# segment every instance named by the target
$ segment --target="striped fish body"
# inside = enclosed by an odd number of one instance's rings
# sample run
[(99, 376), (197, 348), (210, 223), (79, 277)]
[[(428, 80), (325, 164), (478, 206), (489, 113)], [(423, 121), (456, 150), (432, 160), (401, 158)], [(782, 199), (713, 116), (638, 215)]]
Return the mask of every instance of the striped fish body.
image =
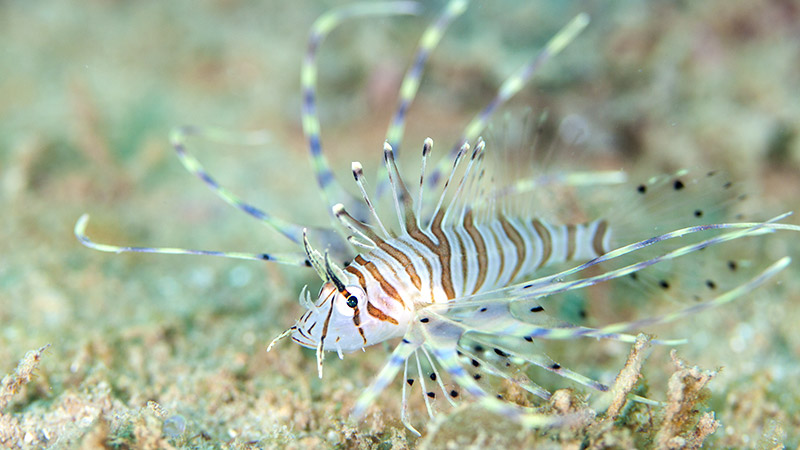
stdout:
[(385, 294), (401, 307), (409, 299), (416, 306), (448, 301), (469, 295), (490, 291), (531, 275), (544, 265), (576, 260), (587, 260), (603, 254), (610, 235), (606, 220), (598, 220), (587, 224), (567, 225), (553, 225), (541, 220), (513, 218), (501, 214), (495, 219), (478, 224), (471, 213), (467, 213), (460, 224), (446, 226), (427, 232), (419, 231), (388, 241), (379, 249), (358, 257), (345, 270), (388, 290)]
[(355, 258), (344, 270), (346, 276), (342, 278), (346, 294), (339, 293), (332, 282), (324, 284), (316, 303), (297, 323), (293, 335), (295, 341), (308, 348), (317, 348), (322, 341), (324, 350), (348, 352), (404, 335), (417, 310), (435, 303), (456, 302), (461, 298), (494, 290), (529, 276), (544, 265), (576, 260), (587, 260), (602, 255), (608, 244), (610, 231), (606, 221), (598, 220), (584, 224), (554, 225), (538, 219), (522, 219), (499, 214), (494, 218), (480, 223), (468, 210), (458, 224), (442, 225), (443, 214), (439, 213), (426, 232), (412, 225), (409, 232), (398, 237), (384, 240), (374, 236), (377, 248)]

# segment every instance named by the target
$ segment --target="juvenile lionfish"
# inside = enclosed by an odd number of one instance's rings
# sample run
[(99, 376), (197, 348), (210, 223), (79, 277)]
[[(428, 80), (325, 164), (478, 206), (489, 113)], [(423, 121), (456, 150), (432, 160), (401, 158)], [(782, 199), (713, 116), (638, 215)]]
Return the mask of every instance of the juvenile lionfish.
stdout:
[[(534, 395), (548, 400), (550, 392), (526, 378), (515, 376), (520, 367), (536, 366), (598, 391), (609, 390), (604, 384), (567, 369), (536, 350), (534, 340), (592, 338), (634, 342), (636, 337), (625, 332), (674, 321), (726, 303), (758, 287), (790, 263), (787, 256), (723, 292), (674, 312), (652, 318), (592, 328), (561, 321), (546, 312), (544, 304), (562, 293), (569, 293), (612, 280), (646, 275), (647, 269), (726, 242), (780, 230), (800, 231), (798, 226), (777, 223), (788, 213), (764, 222), (715, 223), (709, 213), (728, 197), (727, 187), (714, 172), (693, 179), (686, 171), (651, 179), (630, 189), (632, 200), (661, 202), (662, 216), (651, 218), (652, 224), (669, 215), (684, 227), (665, 232), (640, 224), (625, 224), (611, 216), (596, 215), (588, 220), (558, 223), (518, 199), (528, 193), (590, 189), (627, 182), (623, 172), (576, 172), (536, 173), (510, 180), (493, 179), (485, 156), (498, 153), (480, 137), (496, 110), (522, 88), (541, 65), (564, 48), (588, 23), (587, 15), (578, 15), (551, 39), (533, 59), (503, 83), (493, 100), (470, 122), (453, 150), (427, 175), (426, 166), (434, 145), (429, 137), (422, 146), (422, 169), (416, 194), (411, 193), (395, 162), (409, 106), (415, 98), (425, 63), (449, 24), (466, 9), (466, 0), (452, 0), (423, 34), (414, 59), (401, 85), (400, 97), (383, 146), (384, 169), (374, 197), (368, 196), (361, 163), (354, 162), (351, 169), (362, 198), (354, 198), (336, 183), (322, 150), (316, 100), (316, 55), (322, 39), (344, 20), (356, 17), (418, 13), (418, 5), (406, 2), (355, 5), (330, 11), (314, 23), (302, 69), (303, 125), (317, 182), (335, 220), (348, 235), (345, 241), (332, 229), (306, 228), (278, 218), (242, 200), (218, 184), (185, 147), (186, 137), (226, 138), (224, 131), (187, 127), (176, 130), (170, 138), (181, 163), (225, 201), (274, 229), (299, 246), (297, 254), (246, 253), (147, 247), (125, 247), (96, 243), (86, 237), (87, 214), (78, 219), (74, 233), (84, 245), (101, 251), (209, 255), (279, 263), (314, 269), (324, 282), (315, 300), (305, 287), (298, 298), (306, 313), (268, 346), (268, 352), (283, 336), (316, 351), (318, 372), (321, 378), (325, 351), (348, 353), (387, 341), (398, 341), (387, 362), (356, 402), (353, 415), (359, 417), (402, 370), (403, 374), (401, 420), (414, 433), (407, 416), (408, 391), (418, 379), (428, 411), (432, 415), (431, 399), (439, 393), (454, 404), (464, 392), (489, 408), (533, 426), (552, 425), (559, 421), (497, 398), (488, 379), (507, 380)], [(400, 230), (393, 230), (379, 214), (377, 204), (386, 191), (390, 192)], [(571, 263), (569, 268), (543, 277), (539, 271), (548, 266)], [(661, 340), (662, 344), (677, 344), (682, 340)], [(597, 270), (610, 262), (617, 268)], [(429, 390), (426, 379), (435, 384)]]

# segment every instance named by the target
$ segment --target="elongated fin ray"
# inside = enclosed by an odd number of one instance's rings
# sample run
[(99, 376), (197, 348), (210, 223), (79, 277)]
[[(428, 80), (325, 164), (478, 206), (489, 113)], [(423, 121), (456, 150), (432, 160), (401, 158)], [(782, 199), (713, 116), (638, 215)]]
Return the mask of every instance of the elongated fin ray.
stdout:
[(464, 173), (461, 178), (455, 192), (445, 213), (444, 218), (442, 221), (442, 226), (446, 226), (448, 221), (454, 213), (460, 217), (462, 212), (464, 212), (468, 206), (466, 199), (464, 205), (458, 213), (452, 212), (458, 208), (456, 206), (461, 198), (466, 184), (473, 178), (472, 170), (475, 163), (482, 154), (485, 147), (485, 142), (480, 137), (476, 144)]
[(362, 417), (366, 410), (374, 401), (377, 397), (396, 376), (400, 369), (411, 355), (417, 350), (418, 346), (407, 339), (403, 339), (394, 350), (386, 363), (367, 389), (363, 391), (357, 400), (351, 415), (355, 419)]
[(608, 332), (615, 333), (623, 331), (635, 330), (647, 327), (674, 322), (683, 318), (697, 314), (707, 310), (721, 306), (749, 293), (766, 282), (788, 266), (791, 261), (791, 257), (783, 257), (769, 266), (755, 277), (744, 283), (710, 300), (664, 315), (611, 325), (599, 328), (600, 332)]
[(406, 73), (402, 82), (397, 106), (386, 135), (386, 141), (397, 150), (401, 146), (407, 111), (414, 99), (418, 90), (425, 65), (430, 55), (440, 41), (450, 23), (466, 10), (468, 1), (462, 0), (450, 0), (438, 18), (425, 30), (420, 39), (412, 64)]
[(430, 155), (433, 148), (433, 140), (429, 137), (424, 140), (422, 152), (422, 159), (420, 171), (418, 194), (418, 200), (416, 206), (417, 227), (421, 228), (420, 222), (424, 200), (424, 192), (425, 176), (428, 156)]
[(449, 176), (442, 189), (440, 196), (433, 213), (432, 217), (438, 216), (445, 200), (449, 187), (456, 173), (456, 171), (465, 154), (470, 150), (470, 143), (465, 142), (461, 147), (454, 160)]
[(397, 212), (399, 224), (404, 235), (412, 228), (416, 226), (417, 220), (414, 214), (413, 200), (401, 176), (397, 167), (394, 155), (394, 150), (388, 142), (384, 142), (384, 161), (393, 193), (393, 198)]
[(322, 255), (315, 249), (311, 245), (309, 242), (306, 230), (304, 229), (302, 234), (304, 249), (309, 263), (314, 269), (318, 276), (323, 280), (327, 280), (327, 275), (324, 267), (324, 263)]
[[(577, 280), (561, 282), (552, 282), (559, 278), (552, 277), (548, 285), (539, 282), (525, 285), (519, 288), (520, 299), (525, 298), (539, 297), (565, 291), (586, 287), (631, 274), (648, 267), (684, 256), (711, 246), (741, 238), (750, 235), (754, 235), (772, 230), (769, 223), (762, 223), (758, 224), (726, 224), (735, 231), (725, 233), (690, 245), (686, 245), (659, 256), (642, 261), (617, 269), (608, 271), (602, 274)], [(742, 225), (752, 225), (747, 227)]]
[(440, 373), (434, 360), (432, 359), (428, 350), (424, 345), (420, 349), (426, 357), (428, 361), (432, 371), (435, 377), (435, 381), (437, 382), (444, 397), (447, 399), (451, 406), (455, 406), (456, 402), (449, 396), (443, 382), (443, 378)]
[[(465, 315), (461, 314), (456, 323), (470, 331), (486, 334), (548, 339), (573, 339), (581, 337), (586, 337), (619, 340), (625, 342), (635, 342), (636, 337), (623, 333), (632, 330), (639, 330), (646, 327), (669, 323), (730, 302), (754, 290), (788, 266), (790, 258), (784, 257), (774, 263), (752, 279), (708, 301), (701, 303), (664, 315), (633, 321), (614, 324), (597, 328), (580, 327), (576, 326), (555, 328), (524, 323), (510, 315), (494, 314), (492, 318), (487, 318), (476, 313), (473, 320), (467, 320)], [(653, 340), (652, 343), (674, 345), (684, 343), (686, 340)], [(492, 303), (488, 299), (481, 304)], [(509, 301), (502, 299), (498, 303), (504, 303)], [(446, 318), (445, 314), (440, 316), (442, 320)], [(433, 313), (433, 307), (427, 307)]]
[(545, 355), (540, 353), (535, 353), (527, 348), (525, 351), (517, 351), (517, 349), (496, 340), (489, 340), (487, 336), (482, 335), (472, 336), (475, 341), (493, 348), (499, 349), (509, 361), (519, 366), (527, 362), (535, 365), (543, 369), (563, 377), (574, 381), (582, 385), (601, 392), (606, 392), (609, 388), (608, 386), (564, 367)]
[(366, 251), (370, 251), (375, 249), (377, 247), (374, 245), (360, 240), (355, 236), (347, 236), (347, 242), (351, 245), (362, 249)]
[[(420, 84), (425, 65), (433, 51), (440, 41), (450, 23), (465, 11), (468, 3), (466, 0), (450, 0), (438, 18), (425, 30), (420, 39), (412, 64), (407, 71), (404, 77), (400, 88), (398, 102), (386, 134), (386, 140), (394, 149), (398, 150), (402, 143), (403, 134), (408, 110), (415, 98)], [(386, 188), (387, 181), (385, 172), (381, 172), (376, 189), (376, 198), (380, 199)]]
[(352, 173), (362, 195), (363, 200), (367, 206), (374, 220), (383, 233), (383, 238), (389, 238), (390, 236), (388, 231), (381, 220), (368, 194), (365, 186), (366, 182), (363, 173), (363, 167), (360, 162), (352, 162), (351, 167)]
[(421, 436), (421, 433), (412, 426), (408, 418), (408, 397), (407, 390), (413, 387), (409, 385), (414, 381), (408, 378), (408, 359), (406, 359), (404, 363), (402, 387), (401, 408), (401, 423), (409, 430), (417, 436)]
[(370, 226), (356, 219), (350, 215), (342, 204), (336, 204), (332, 209), (334, 216), (349, 229), (366, 239), (373, 245), (377, 245), (378, 242), (382, 240), (374, 231)]
[[(467, 392), (478, 400), (488, 395), (484, 389), (477, 384), (460, 363), (457, 352), (458, 342), (463, 334), (463, 330), (459, 326), (437, 317), (426, 317), (429, 321), (420, 328), (424, 337), (424, 346), (428, 348), (439, 363), (452, 379)], [(422, 316), (428, 316), (423, 309)]]
[(528, 428), (536, 429), (562, 427), (586, 422), (587, 418), (584, 414), (569, 414), (561, 416), (545, 413), (537, 413), (529, 408), (525, 408), (514, 404), (490, 397), (486, 397), (481, 400), (481, 404), (489, 411), (506, 417), (519, 423)]
[(316, 104), (316, 91), (318, 72), (316, 64), (317, 52), (321, 43), (330, 32), (346, 20), (353, 18), (393, 15), (413, 15), (419, 12), (419, 4), (412, 2), (399, 1), (382, 3), (361, 3), (334, 9), (326, 13), (316, 20), (312, 26), (305, 57), (302, 64), (301, 76), (302, 96), (302, 121), (303, 131), (308, 143), (310, 155), (317, 182), (322, 191), (323, 199), (329, 207), (338, 202), (346, 202), (354, 206), (358, 204), (355, 200), (336, 180), (321, 146), (320, 131), (320, 122)]
[(459, 150), (464, 142), (472, 141), (480, 135), (486, 127), (494, 112), (503, 104), (520, 91), (542, 65), (548, 60), (566, 47), (589, 23), (589, 14), (581, 13), (574, 18), (548, 41), (544, 48), (529, 62), (505, 80), (499, 89), (495, 97), (472, 120), (467, 126), (462, 136), (450, 152), (450, 154), (439, 163), (428, 179), (433, 186), (438, 185), (442, 174), (447, 168), (449, 162)]
[(334, 264), (331, 260), (329, 253), (326, 251), (324, 255), (324, 265), (326, 274), (328, 280), (334, 283), (334, 284), (340, 292), (345, 289), (345, 285), (343, 280), (347, 279), (344, 273), (343, 269)]
[(414, 354), (416, 365), (418, 373), (418, 378), (424, 403), (428, 414), (429, 418), (433, 419), (435, 416), (433, 408), (429, 397), (427, 394), (428, 392), (427, 385), (422, 367), (419, 356), (419, 349)]
[[(193, 174), (206, 184), (214, 193), (227, 203), (264, 223), (297, 244), (301, 243), (302, 227), (271, 215), (264, 211), (250, 204), (245, 202), (222, 186), (211, 176), (197, 159), (187, 151), (186, 140), (188, 136), (198, 136), (212, 141), (230, 142), (236, 139), (237, 133), (232, 133), (216, 128), (181, 127), (172, 131), (170, 138), (171, 143), (179, 159), (186, 170)], [(257, 142), (257, 136), (245, 134), (244, 140)]]
[[(774, 263), (750, 280), (708, 301), (687, 307), (674, 312), (658, 316), (632, 321), (619, 323), (592, 329), (583, 327), (561, 328), (546, 330), (542, 329), (530, 336), (535, 338), (554, 339), (573, 339), (579, 337), (605, 338), (622, 335), (621, 333), (634, 330), (639, 330), (643, 328), (670, 323), (728, 303), (752, 291), (773, 277), (779, 272), (787, 267), (792, 260), (788, 257), (784, 257)], [(679, 341), (665, 341), (653, 340), (652, 343), (683, 343)], [(636, 342), (634, 341), (624, 340), (626, 342)]]
[[(370, 236), (374, 237), (373, 233), (369, 231), (369, 227), (351, 216), (347, 213), (343, 205), (340, 203), (333, 206), (332, 211), (335, 217), (346, 227), (362, 238), (368, 241), (368, 245), (374, 248), (377, 244)], [(348, 241), (352, 243), (352, 239)]]
[[(588, 337), (613, 340), (630, 343), (635, 342), (636, 336), (628, 334), (613, 332), (604, 328), (599, 329), (577, 326), (566, 323), (555, 325), (540, 323), (528, 323), (514, 317), (508, 309), (510, 301), (501, 299), (493, 300), (486, 298), (482, 307), (466, 312), (459, 307), (443, 313), (437, 312), (437, 304), (425, 308), (441, 320), (450, 322), (467, 333), (478, 333), (491, 335), (510, 336), (529, 339), (543, 338), (548, 339), (573, 339), (579, 337)], [(683, 344), (686, 340), (653, 340), (655, 344), (674, 345)], [(452, 314), (457, 317), (451, 319)]]
[(461, 388), (472, 396), (483, 406), (491, 411), (509, 418), (529, 427), (541, 427), (561, 425), (579, 419), (574, 417), (564, 416), (555, 416), (535, 413), (529, 408), (522, 407), (493, 398), (480, 386), (461, 364), (459, 360), (457, 346), (461, 334), (452, 330), (450, 325), (445, 325), (432, 318), (428, 326), (422, 327), (425, 338), (425, 345), (431, 352), (437, 361), (448, 374)]
[(182, 255), (204, 255), (235, 259), (276, 262), (276, 263), (300, 267), (310, 267), (310, 263), (304, 254), (251, 253), (214, 251), (167, 247), (144, 247), (122, 246), (98, 243), (91, 240), (86, 234), (86, 229), (89, 218), (89, 214), (83, 214), (78, 220), (74, 228), (74, 233), (78, 240), (85, 246), (99, 251), (115, 253), (131, 252), (136, 253), (148, 253)]
[(467, 180), (464, 188), (465, 192), (459, 196), (463, 199), (460, 204), (450, 208), (458, 211), (458, 217), (455, 219), (457, 223), (463, 224), (467, 214), (475, 208), (479, 211), (485, 211), (490, 209), (491, 198), (489, 202), (481, 201), (486, 198), (483, 191), (484, 187), (482, 183), (486, 174), (484, 163), (486, 152), (482, 151), (477, 154), (476, 168), (474, 169), (477, 172)]
[[(499, 379), (504, 379), (509, 381), (536, 396), (548, 401), (551, 397), (551, 393), (542, 387), (528, 379), (522, 380), (517, 379), (510, 373), (502, 368), (501, 365), (497, 365), (486, 357), (476, 354), (479, 353), (460, 341), (459, 346), (461, 352), (469, 357), (472, 365), (476, 367), (476, 370)], [(484, 350), (488, 357), (489, 351)]]

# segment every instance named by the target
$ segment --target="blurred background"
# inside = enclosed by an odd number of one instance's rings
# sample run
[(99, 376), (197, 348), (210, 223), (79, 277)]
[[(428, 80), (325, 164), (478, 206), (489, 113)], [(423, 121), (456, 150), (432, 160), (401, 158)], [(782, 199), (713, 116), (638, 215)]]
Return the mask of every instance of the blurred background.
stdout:
[[(271, 213), (303, 225), (327, 225), (327, 214), (308, 163), (300, 123), (300, 70), (308, 30), (316, 17), (344, 2), (281, 1), (65, 2), (4, 1), (0, 7), (0, 256), (0, 374), (11, 373), (27, 351), (49, 344), (35, 377), (4, 409), (0, 421), (11, 441), (37, 446), (102, 442), (120, 446), (205, 445), (414, 445), (398, 420), (399, 393), (390, 389), (381, 414), (359, 427), (342, 423), (354, 398), (387, 356), (379, 347), (341, 360), (327, 359), (325, 380), (317, 380), (313, 355), (286, 341), (268, 355), (265, 344), (302, 314), (295, 298), (304, 284), (318, 285), (313, 273), (273, 265), (198, 257), (102, 254), (80, 246), (71, 231), (81, 213), (91, 213), (88, 234), (98, 242), (256, 252), (293, 250), (285, 239), (227, 205), (183, 169), (168, 144), (169, 130), (178, 125), (212, 125), (234, 130), (268, 129), (268, 142), (258, 148), (191, 141), (192, 149), (223, 185)], [(592, 24), (512, 101), (508, 109), (548, 110), (556, 123), (570, 116), (587, 149), (602, 155), (608, 165), (656, 174), (691, 166), (724, 170), (754, 199), (754, 215), (764, 218), (797, 208), (800, 189), (800, 5), (791, 0), (622, 2), (597, 0), (583, 2), (517, 1), (476, 2), (451, 27), (432, 57), (409, 117), (404, 165), (416, 173), (418, 148), (428, 135), (448, 149), (471, 117), (491, 99), (499, 85), (578, 12), (591, 14)], [(690, 363), (709, 369), (726, 366), (711, 386), (710, 406), (723, 425), (712, 438), (713, 445), (737, 447), (776, 441), (799, 445), (800, 397), (794, 382), (800, 374), (797, 263), (774, 284), (728, 307), (670, 327), (670, 336), (689, 336), (693, 343), (679, 350)], [(420, 16), (350, 21), (324, 42), (319, 56), (321, 135), (336, 175), (350, 188), (350, 161), (358, 160), (375, 169), (401, 80), (420, 36), (444, 2), (430, 2)], [(559, 357), (609, 383), (623, 363), (628, 348), (589, 343)], [(655, 349), (645, 371), (654, 398), (662, 394), (671, 369), (667, 349)], [(768, 256), (798, 255), (795, 239), (789, 234), (765, 244)], [(587, 369), (581, 362), (591, 353), (607, 363)], [(155, 414), (149, 400), (158, 402), (166, 412)]]

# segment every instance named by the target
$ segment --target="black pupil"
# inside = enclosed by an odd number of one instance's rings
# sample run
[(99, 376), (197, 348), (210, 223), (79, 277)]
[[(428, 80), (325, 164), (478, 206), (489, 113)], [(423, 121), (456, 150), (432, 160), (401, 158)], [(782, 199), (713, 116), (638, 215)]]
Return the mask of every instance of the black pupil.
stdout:
[(358, 299), (354, 295), (350, 295), (347, 299), (346, 301), (348, 306), (352, 308), (354, 308), (356, 307), (358, 303)]

